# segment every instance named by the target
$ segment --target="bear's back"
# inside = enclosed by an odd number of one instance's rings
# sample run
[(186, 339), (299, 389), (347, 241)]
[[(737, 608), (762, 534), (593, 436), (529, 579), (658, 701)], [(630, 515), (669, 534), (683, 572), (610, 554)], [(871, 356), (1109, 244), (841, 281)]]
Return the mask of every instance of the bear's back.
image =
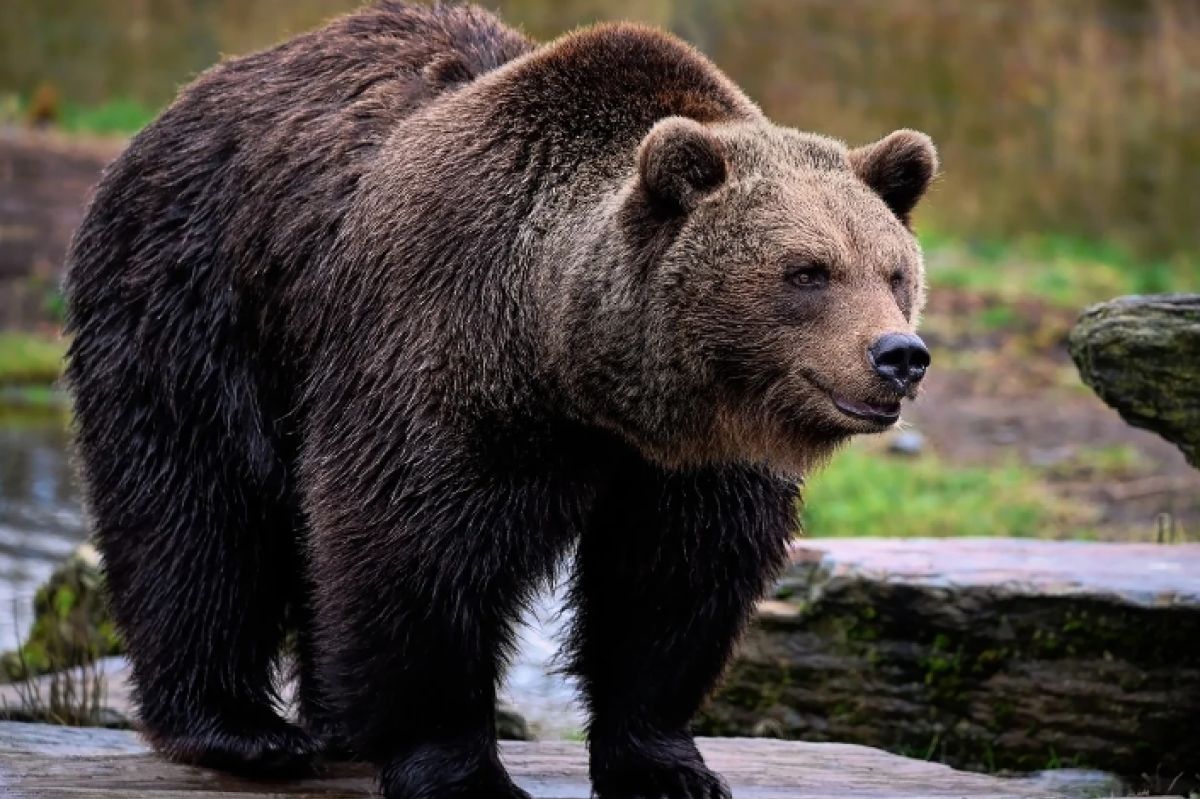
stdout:
[[(435, 98), (534, 49), (533, 43), (485, 11), (467, 6), (424, 7), (386, 0), (267, 50), (223, 62), (198, 77), (155, 122), (138, 134), (105, 175), (68, 256), (69, 323), (76, 333), (103, 332), (110, 342), (137, 334), (139, 346), (154, 350), (195, 335), (198, 326), (212, 337), (250, 337), (286, 350), (286, 330), (273, 336), (269, 306), (278, 306), (331, 247), (359, 181), (397, 123)], [(161, 323), (139, 327), (138, 319), (155, 312)]]

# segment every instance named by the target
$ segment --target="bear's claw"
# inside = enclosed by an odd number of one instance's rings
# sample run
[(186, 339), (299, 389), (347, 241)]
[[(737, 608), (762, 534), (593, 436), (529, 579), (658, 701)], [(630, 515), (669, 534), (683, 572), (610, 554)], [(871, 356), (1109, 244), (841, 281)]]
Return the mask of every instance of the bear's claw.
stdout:
[(615, 783), (604, 787), (596, 786), (595, 799), (731, 799), (730, 789), (719, 776), (703, 767), (682, 766), (674, 771), (650, 771), (627, 775)]
[(720, 776), (707, 768), (691, 740), (682, 736), (675, 739), (665, 739), (655, 743), (606, 749), (593, 743), (593, 784), (595, 799), (732, 799), (729, 788)]
[(149, 733), (154, 745), (169, 758), (177, 762), (257, 777), (297, 777), (317, 773), (321, 747), (319, 742), (299, 728), (280, 719), (272, 719), (255, 724), (241, 724), (219, 721), (198, 725), (192, 732), (164, 735)]
[(505, 799), (531, 799), (529, 794), (514, 784), (493, 751), (489, 751), (486, 745), (482, 749), (468, 740), (457, 744), (423, 744), (395, 758), (381, 769), (380, 782), (385, 799)]

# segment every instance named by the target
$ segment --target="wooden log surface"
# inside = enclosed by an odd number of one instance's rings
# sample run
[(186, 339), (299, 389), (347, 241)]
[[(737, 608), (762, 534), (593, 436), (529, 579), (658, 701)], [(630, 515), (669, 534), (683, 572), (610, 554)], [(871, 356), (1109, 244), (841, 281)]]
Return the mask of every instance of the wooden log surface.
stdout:
[[(370, 770), (361, 764), (332, 764), (321, 778), (281, 782), (250, 781), (213, 771), (170, 764), (155, 755), (133, 732), (0, 722), (0, 795), (9, 799), (261, 799), (272, 797), (323, 799), (353, 799), (374, 795)], [(995, 777), (956, 771), (946, 766), (901, 757), (861, 746), (752, 739), (702, 739), (699, 745), (708, 763), (727, 777), (736, 799), (804, 799), (822, 797), (889, 799), (904, 797), (956, 797), (960, 799), (1049, 799), (1065, 795), (1048, 787), (1047, 781)], [(542, 743), (504, 742), (501, 755), (517, 782), (536, 799), (585, 799), (590, 795), (583, 744), (567, 742)]]

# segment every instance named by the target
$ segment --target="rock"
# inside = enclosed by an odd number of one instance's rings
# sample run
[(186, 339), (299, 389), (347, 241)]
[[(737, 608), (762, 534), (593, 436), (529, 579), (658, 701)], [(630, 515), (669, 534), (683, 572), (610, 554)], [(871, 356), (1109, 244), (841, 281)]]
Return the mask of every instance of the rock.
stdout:
[(497, 704), (496, 713), (496, 721), (497, 737), (502, 740), (530, 741), (535, 739), (526, 720), (516, 709), (502, 702)]
[(103, 580), (98, 552), (89, 544), (82, 544), (50, 577), (36, 592), (33, 603), (33, 622), (29, 635), (18, 650), (0, 655), (0, 682), (88, 666), (98, 659), (120, 653), (121, 642), (107, 611), (103, 594)]
[(0, 682), (12, 681), (12, 685), (0, 686), (0, 717), (17, 720), (42, 721), (87, 726), (125, 726), (129, 720), (109, 706), (106, 676), (100, 666), (104, 658), (120, 653), (121, 643), (106, 608), (98, 553), (89, 543), (77, 548), (37, 591), (33, 601), (33, 621), (28, 635), (17, 650), (0, 655)]
[(1083, 379), (1105, 402), (1116, 409), (1130, 424), (1152, 430), (1181, 448), (1191, 465), (1200, 467), (1200, 294), (1135, 296), (1121, 298), (1088, 308), (1070, 334), (1069, 349)]
[(775, 597), (760, 609), (724, 684), (699, 721), (698, 730), (705, 735), (769, 735), (803, 740), (854, 742), (974, 770), (1034, 771), (1060, 765), (1093, 768), (1137, 778), (1145, 774), (1196, 781), (1200, 770), (1200, 545), (1111, 544), (1004, 539), (900, 540), (878, 539), (824, 539), (799, 542)]
[(888, 443), (888, 451), (895, 454), (911, 457), (915, 457), (923, 452), (925, 444), (924, 436), (915, 429), (905, 429), (892, 436)]
[(1024, 778), (1031, 787), (1039, 788), (1048, 792), (1083, 797), (1108, 797), (1125, 795), (1130, 792), (1125, 782), (1109, 773), (1092, 770), (1064, 768), (1036, 772)]

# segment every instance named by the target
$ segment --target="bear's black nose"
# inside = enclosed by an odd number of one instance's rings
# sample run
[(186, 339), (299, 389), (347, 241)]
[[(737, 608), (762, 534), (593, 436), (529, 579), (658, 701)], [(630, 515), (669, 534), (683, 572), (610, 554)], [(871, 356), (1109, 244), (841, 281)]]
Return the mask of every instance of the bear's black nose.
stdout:
[(905, 394), (922, 379), (931, 361), (930, 354), (924, 343), (918, 336), (911, 334), (888, 333), (882, 336), (872, 344), (868, 351), (872, 365), (878, 374), (890, 383), (900, 393)]

